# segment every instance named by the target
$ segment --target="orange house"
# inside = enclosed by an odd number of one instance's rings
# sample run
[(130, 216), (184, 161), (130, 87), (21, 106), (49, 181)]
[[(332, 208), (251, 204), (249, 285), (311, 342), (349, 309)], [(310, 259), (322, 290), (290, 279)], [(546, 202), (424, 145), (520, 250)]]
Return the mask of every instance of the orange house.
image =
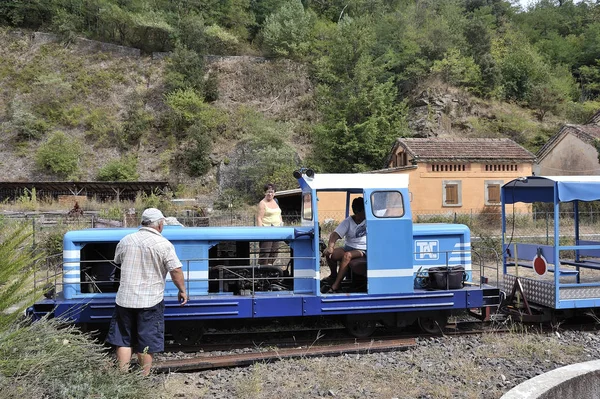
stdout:
[[(385, 173), (409, 174), (409, 188), (411, 195), (411, 209), (415, 219), (420, 215), (435, 215), (461, 213), (480, 212), (491, 207), (500, 209), (500, 186), (516, 178), (531, 175), (536, 156), (510, 139), (493, 139), (475, 138), (453, 139), (429, 138), (399, 138), (394, 145), (387, 161), (388, 168), (369, 172), (378, 174)], [(340, 222), (345, 216), (346, 192), (320, 192), (318, 197), (319, 205), (319, 218), (321, 222), (333, 221)], [(290, 201), (294, 203), (289, 208), (296, 212), (300, 210), (300, 189), (295, 189), (276, 193), (281, 205)], [(515, 212), (530, 212), (531, 208), (530, 204), (515, 204)]]
[[(536, 156), (508, 138), (497, 139), (475, 138), (448, 139), (442, 138), (399, 138), (394, 145), (387, 161), (387, 168), (373, 173), (400, 173), (409, 175), (409, 189), (411, 193), (411, 207), (414, 215), (475, 212), (480, 212), (487, 207), (498, 207), (500, 203), (500, 187), (512, 179), (531, 175)], [(529, 211), (528, 205), (517, 206), (521, 212)]]

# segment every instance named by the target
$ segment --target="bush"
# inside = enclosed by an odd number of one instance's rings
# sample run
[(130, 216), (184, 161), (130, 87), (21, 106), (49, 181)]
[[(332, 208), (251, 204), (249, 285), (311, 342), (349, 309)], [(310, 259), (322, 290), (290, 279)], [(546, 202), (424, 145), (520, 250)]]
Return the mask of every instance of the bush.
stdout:
[(138, 180), (137, 165), (137, 158), (133, 156), (111, 161), (99, 170), (97, 177), (97, 180), (102, 181), (133, 181)]
[(133, 101), (129, 106), (125, 116), (122, 131), (119, 137), (119, 143), (122, 148), (126, 149), (133, 145), (138, 144), (145, 133), (149, 132), (152, 127), (154, 120), (154, 118), (152, 114), (144, 109), (144, 104), (140, 101)]
[(79, 160), (82, 154), (81, 145), (76, 139), (70, 138), (63, 132), (56, 132), (50, 137), (48, 141), (40, 146), (36, 154), (36, 162), (39, 167), (59, 176), (64, 178), (73, 176), (78, 170)]
[(198, 93), (202, 93), (204, 84), (204, 59), (198, 53), (183, 46), (177, 47), (168, 60), (166, 71), (166, 82), (168, 90), (172, 91), (184, 89), (192, 89)]
[(12, 101), (8, 110), (8, 115), (12, 128), (16, 131), (18, 139), (25, 140), (38, 140), (42, 138), (45, 133), (49, 130), (49, 125), (43, 120), (36, 117), (33, 113), (29, 112), (21, 101)]
[(240, 45), (238, 38), (233, 34), (229, 32), (225, 29), (218, 25), (210, 25), (205, 30), (207, 46), (207, 52), (211, 54), (228, 55), (234, 55)]
[(201, 124), (197, 123), (192, 126), (188, 131), (188, 135), (189, 139), (185, 149), (184, 156), (189, 173), (192, 176), (200, 176), (206, 173), (211, 167), (209, 156), (212, 150), (212, 138), (210, 133)]
[(189, 89), (180, 89), (166, 95), (166, 102), (170, 109), (171, 128), (175, 133), (175, 135), (184, 131), (193, 124), (200, 114), (205, 106), (202, 98), (195, 90), (187, 88)]

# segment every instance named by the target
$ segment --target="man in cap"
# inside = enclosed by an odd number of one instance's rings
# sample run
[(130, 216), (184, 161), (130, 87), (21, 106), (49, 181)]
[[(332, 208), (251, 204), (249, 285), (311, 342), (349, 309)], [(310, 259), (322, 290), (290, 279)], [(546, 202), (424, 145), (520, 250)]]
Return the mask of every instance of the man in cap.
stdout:
[(116, 346), (116, 355), (120, 368), (124, 371), (128, 370), (133, 351), (137, 353), (138, 361), (144, 375), (148, 375), (152, 366), (153, 354), (164, 350), (164, 294), (166, 275), (170, 274), (173, 282), (179, 290), (178, 299), (182, 306), (188, 301), (182, 265), (176, 254), (173, 244), (162, 236), (165, 218), (161, 211), (155, 208), (147, 208), (142, 215), (142, 225), (138, 231), (124, 237), (117, 245), (114, 262), (121, 265), (121, 274), (120, 285), (117, 293), (115, 310), (110, 325), (106, 342)]

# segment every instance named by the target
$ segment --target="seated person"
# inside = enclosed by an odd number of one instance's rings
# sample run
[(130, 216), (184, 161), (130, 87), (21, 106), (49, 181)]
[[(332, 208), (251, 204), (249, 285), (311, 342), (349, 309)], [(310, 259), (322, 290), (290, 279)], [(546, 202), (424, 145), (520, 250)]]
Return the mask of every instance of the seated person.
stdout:
[[(348, 266), (351, 260), (355, 258), (366, 257), (366, 225), (364, 204), (362, 196), (352, 200), (352, 207), (353, 215), (343, 220), (331, 235), (330, 235), (327, 248), (323, 253), (331, 271), (328, 281), (333, 281), (331, 288), (328, 292), (339, 292), (341, 282), (348, 270)], [(344, 247), (335, 248), (335, 244), (340, 238), (345, 238), (345, 243)], [(337, 267), (338, 261), (340, 262), (338, 272)]]

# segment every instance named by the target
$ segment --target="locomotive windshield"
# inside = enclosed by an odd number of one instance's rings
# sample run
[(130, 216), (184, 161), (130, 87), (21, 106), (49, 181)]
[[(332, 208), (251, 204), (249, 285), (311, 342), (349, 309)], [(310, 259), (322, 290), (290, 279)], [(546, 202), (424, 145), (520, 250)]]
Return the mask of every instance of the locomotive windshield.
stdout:
[(391, 218), (402, 217), (405, 212), (403, 204), (403, 197), (401, 193), (397, 191), (379, 191), (372, 193), (371, 198), (372, 209), (373, 215), (379, 218)]

